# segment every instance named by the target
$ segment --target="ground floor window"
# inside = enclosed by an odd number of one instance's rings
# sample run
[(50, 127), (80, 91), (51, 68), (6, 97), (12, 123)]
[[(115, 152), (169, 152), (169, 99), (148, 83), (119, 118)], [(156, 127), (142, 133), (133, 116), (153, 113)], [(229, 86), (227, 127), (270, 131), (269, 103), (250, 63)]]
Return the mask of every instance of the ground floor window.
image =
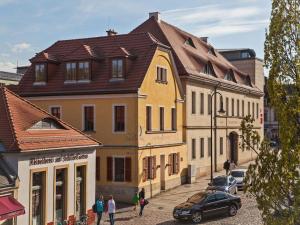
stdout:
[(129, 157), (107, 157), (107, 179), (108, 181), (125, 182), (130, 182), (131, 180), (131, 158)]
[(180, 169), (180, 153), (171, 153), (173, 154), (169, 154), (169, 160), (168, 164), (169, 168), (169, 175), (178, 174)]
[(67, 206), (67, 169), (65, 168), (61, 168), (63, 169), (56, 169), (55, 174), (55, 220), (55, 224), (62, 224), (63, 221), (67, 218), (66, 214)]
[(143, 181), (145, 181), (151, 179), (155, 179), (156, 177), (156, 157), (154, 156), (151, 156), (143, 158)]
[(86, 210), (85, 198), (86, 196), (86, 165), (82, 165), (80, 166), (76, 166), (76, 176), (75, 201), (75, 214), (76, 218), (80, 218), (85, 214)]
[(30, 206), (31, 211), (30, 215), (31, 219), (31, 225), (44, 225), (45, 223), (45, 200), (46, 194), (45, 196), (46, 178), (46, 172), (44, 171), (42, 172), (36, 172), (32, 173), (31, 182), (31, 208)]

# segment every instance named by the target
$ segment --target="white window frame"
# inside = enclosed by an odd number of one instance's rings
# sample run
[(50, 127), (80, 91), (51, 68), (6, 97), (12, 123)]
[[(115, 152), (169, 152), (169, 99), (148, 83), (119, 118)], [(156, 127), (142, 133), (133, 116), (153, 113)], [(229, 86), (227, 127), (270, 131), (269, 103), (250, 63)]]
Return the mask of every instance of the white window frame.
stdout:
[[(119, 104), (112, 104), (112, 133), (115, 134), (126, 134), (127, 132), (127, 104), (121, 103)], [(124, 106), (125, 111), (124, 109), (125, 116), (124, 114), (125, 121), (123, 122), (125, 122), (124, 127), (124, 131), (115, 131), (115, 106)]]
[(84, 120), (85, 122), (84, 115), (84, 108), (87, 107), (93, 107), (94, 109), (94, 119), (93, 117), (94, 121), (94, 127), (93, 131), (86, 131), (88, 132), (92, 132), (94, 131), (95, 133), (96, 129), (96, 105), (94, 104), (84, 104), (81, 106), (82, 116), (82, 131), (84, 131), (85, 125)]
[(60, 105), (50, 105), (48, 108), (49, 113), (52, 115), (51, 110), (52, 112), (52, 108), (59, 108), (60, 110), (60, 118), (58, 119), (62, 120), (63, 117), (62, 112), (62, 106)]

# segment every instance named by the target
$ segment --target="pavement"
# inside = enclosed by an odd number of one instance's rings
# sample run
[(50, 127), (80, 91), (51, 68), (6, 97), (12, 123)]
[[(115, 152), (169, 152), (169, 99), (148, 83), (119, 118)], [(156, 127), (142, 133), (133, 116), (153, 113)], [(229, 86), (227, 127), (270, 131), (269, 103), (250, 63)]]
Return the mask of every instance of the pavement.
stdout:
[[(200, 191), (205, 190), (210, 180), (210, 175), (197, 179), (195, 183), (182, 185), (173, 189), (161, 193), (150, 199), (149, 200), (149, 205), (145, 206), (144, 215), (140, 217), (138, 214), (139, 212), (139, 206), (136, 211), (133, 211), (133, 206), (116, 203), (117, 209), (115, 216), (115, 224), (126, 225), (167, 225), (192, 224), (188, 222), (177, 221), (173, 219), (172, 213), (175, 206), (187, 200), (187, 198)], [(200, 224), (221, 225), (262, 225), (262, 219), (256, 204), (255, 199), (241, 192), (238, 193), (242, 200), (242, 208), (239, 210), (237, 215), (233, 217), (216, 217), (205, 220)], [(105, 214), (100, 224), (106, 225), (110, 224), (109, 219), (107, 214)], [(214, 172), (214, 176), (224, 175), (226, 171)], [(237, 167), (240, 168), (247, 168), (250, 162)]]

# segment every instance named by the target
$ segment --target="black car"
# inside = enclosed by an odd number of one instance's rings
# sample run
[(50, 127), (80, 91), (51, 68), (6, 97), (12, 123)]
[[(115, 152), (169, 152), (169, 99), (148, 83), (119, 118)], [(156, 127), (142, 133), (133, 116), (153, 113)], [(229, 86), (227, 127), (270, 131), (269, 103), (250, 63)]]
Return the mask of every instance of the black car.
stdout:
[(204, 217), (208, 217), (213, 216), (219, 214), (228, 214), (231, 216), (235, 216), (237, 212), (241, 207), (241, 198), (224, 192), (219, 191), (209, 192), (205, 192), (201, 192), (196, 194), (189, 198), (186, 202), (182, 203), (174, 208), (173, 215), (174, 218), (180, 220), (191, 220), (195, 223), (201, 222)]

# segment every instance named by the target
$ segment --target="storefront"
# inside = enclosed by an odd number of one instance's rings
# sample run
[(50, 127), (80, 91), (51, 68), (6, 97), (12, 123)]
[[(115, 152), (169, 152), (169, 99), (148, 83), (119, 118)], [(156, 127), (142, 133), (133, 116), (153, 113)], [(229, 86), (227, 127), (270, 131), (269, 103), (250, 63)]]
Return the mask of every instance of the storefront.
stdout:
[[(95, 201), (95, 168), (96, 150), (101, 144), (52, 116), (25, 101), (6, 89), (0, 86), (0, 114), (5, 116), (0, 117), (0, 154), (4, 160), (17, 175), (18, 179), (17, 189), (10, 195), (0, 196), (0, 221), (5, 218), (4, 208), (12, 208), (10, 214), (17, 218), (2, 224), (9, 225), (13, 224), (22, 225), (45, 225), (64, 224), (67, 220), (69, 225), (73, 224), (84, 216), (88, 217), (88, 224), (92, 224), (95, 219), (92, 207)], [(3, 98), (6, 100), (7, 104), (1, 102)], [(4, 108), (9, 106), (9, 110)]]

